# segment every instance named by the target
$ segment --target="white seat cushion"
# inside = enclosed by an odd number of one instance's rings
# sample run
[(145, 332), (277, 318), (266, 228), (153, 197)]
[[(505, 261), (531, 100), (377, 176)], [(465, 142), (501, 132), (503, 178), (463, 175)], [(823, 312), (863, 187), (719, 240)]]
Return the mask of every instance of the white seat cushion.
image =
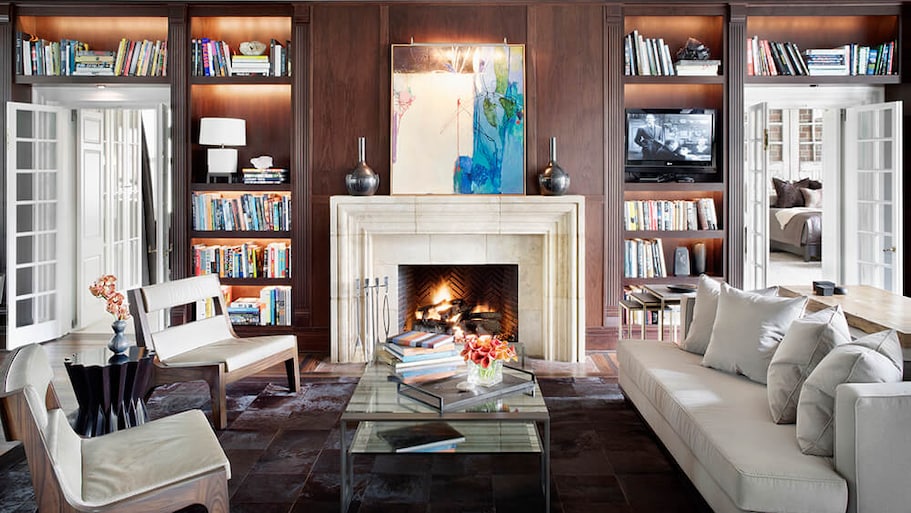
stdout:
[(94, 438), (85, 439), (82, 446), (83, 468), (83, 500), (88, 505), (99, 506), (185, 480), (224, 467), (230, 479), (230, 465), (204, 414), (198, 410), (191, 410), (153, 421), (136, 427)]
[(739, 508), (747, 511), (830, 512), (844, 513), (847, 503), (847, 483), (834, 469), (830, 459), (802, 454), (798, 445), (794, 425), (777, 425), (770, 420), (766, 387), (743, 377), (724, 373), (701, 366), (701, 356), (682, 351), (672, 344), (654, 341), (622, 340), (618, 354), (621, 373), (636, 384), (681, 438), (718, 484)]
[(292, 335), (274, 335), (255, 337), (221, 339), (162, 360), (164, 364), (175, 367), (190, 366), (224, 364), (226, 371), (230, 372), (257, 362), (265, 358), (289, 349), (297, 350), (296, 338)]

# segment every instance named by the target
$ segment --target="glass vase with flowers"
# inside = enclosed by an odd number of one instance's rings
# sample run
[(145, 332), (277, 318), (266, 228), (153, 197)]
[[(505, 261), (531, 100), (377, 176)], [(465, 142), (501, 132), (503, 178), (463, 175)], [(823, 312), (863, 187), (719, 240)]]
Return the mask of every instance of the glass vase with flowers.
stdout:
[(468, 369), (468, 381), (469, 385), (485, 387), (494, 385), (503, 381), (503, 363), (517, 360), (516, 351), (509, 343), (491, 335), (467, 335), (460, 355), (465, 359)]

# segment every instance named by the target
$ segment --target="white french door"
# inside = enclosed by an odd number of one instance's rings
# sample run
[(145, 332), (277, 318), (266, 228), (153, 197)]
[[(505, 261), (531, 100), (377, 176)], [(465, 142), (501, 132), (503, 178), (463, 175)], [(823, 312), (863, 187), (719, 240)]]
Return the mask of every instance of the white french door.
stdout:
[(6, 174), (7, 180), (6, 195), (8, 318), (7, 349), (56, 338), (67, 332), (72, 316), (73, 292), (72, 273), (72, 243), (69, 214), (72, 210), (69, 200), (72, 183), (69, 162), (72, 129), (69, 110), (38, 105), (9, 102), (7, 106), (7, 140), (8, 152)]
[(83, 293), (77, 293), (77, 327), (83, 327), (89, 324), (111, 318), (106, 312), (104, 302), (87, 293), (89, 285), (105, 272), (105, 218), (103, 208), (106, 202), (104, 163), (104, 120), (102, 110), (81, 110), (78, 115), (77, 144), (77, 153), (79, 160), (78, 174), (80, 191), (76, 199), (77, 209), (78, 235), (76, 244), (79, 266), (76, 290)]
[(845, 283), (869, 285), (901, 294), (903, 289), (902, 249), (902, 185), (901, 180), (902, 166), (901, 101), (846, 108), (845, 140), (844, 221), (844, 263)]
[(753, 289), (765, 287), (767, 282), (769, 244), (768, 239), (768, 191), (769, 185), (767, 139), (768, 111), (767, 103), (758, 103), (748, 108), (747, 115), (746, 137), (745, 144), (746, 164), (744, 185), (745, 189), (745, 222), (744, 227), (745, 255), (743, 285), (744, 289)]

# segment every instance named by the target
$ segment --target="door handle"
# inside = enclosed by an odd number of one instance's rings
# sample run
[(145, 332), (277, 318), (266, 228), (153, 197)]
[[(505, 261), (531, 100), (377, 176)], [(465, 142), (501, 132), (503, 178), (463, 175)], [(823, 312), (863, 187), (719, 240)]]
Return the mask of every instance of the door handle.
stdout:
[(896, 252), (896, 248), (897, 247), (893, 246), (889, 248), (885, 248), (881, 251), (885, 252), (889, 252), (894, 253)]

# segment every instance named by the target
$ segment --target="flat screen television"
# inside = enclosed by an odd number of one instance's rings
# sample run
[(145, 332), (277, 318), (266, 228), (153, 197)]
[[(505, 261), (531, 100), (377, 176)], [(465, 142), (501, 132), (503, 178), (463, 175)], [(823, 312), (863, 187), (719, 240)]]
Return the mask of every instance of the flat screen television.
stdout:
[(692, 173), (715, 173), (717, 169), (716, 165), (715, 130), (715, 111), (711, 109), (627, 109), (626, 114), (626, 153), (625, 163), (627, 171), (633, 173), (665, 173), (669, 172)]

